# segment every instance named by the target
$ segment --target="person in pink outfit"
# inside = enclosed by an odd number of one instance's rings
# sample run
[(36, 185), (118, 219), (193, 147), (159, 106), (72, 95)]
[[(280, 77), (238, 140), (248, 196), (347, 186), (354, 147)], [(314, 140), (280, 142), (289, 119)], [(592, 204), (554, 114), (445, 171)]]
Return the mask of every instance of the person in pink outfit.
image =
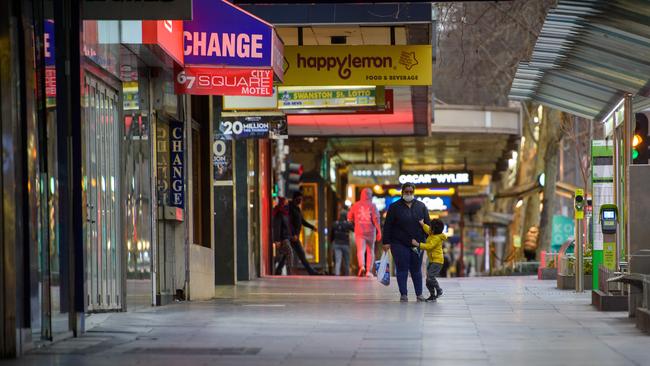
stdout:
[(371, 277), (374, 260), (374, 248), (375, 242), (381, 240), (381, 231), (379, 221), (379, 213), (377, 207), (373, 204), (372, 199), (373, 195), (371, 189), (366, 188), (361, 191), (360, 200), (353, 204), (348, 214), (348, 221), (354, 222), (354, 232), (357, 250), (357, 256), (359, 267), (358, 277), (366, 276)]

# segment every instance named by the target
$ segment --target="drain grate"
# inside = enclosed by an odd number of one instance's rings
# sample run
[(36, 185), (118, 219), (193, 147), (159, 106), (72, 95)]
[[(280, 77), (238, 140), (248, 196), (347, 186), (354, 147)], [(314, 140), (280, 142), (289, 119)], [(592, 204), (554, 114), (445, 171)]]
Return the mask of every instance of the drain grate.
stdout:
[(128, 351), (125, 353), (134, 354), (153, 354), (176, 355), (213, 355), (238, 356), (257, 355), (261, 350), (261, 348), (230, 347), (218, 348), (205, 348), (183, 347), (150, 347), (146, 348), (136, 348)]

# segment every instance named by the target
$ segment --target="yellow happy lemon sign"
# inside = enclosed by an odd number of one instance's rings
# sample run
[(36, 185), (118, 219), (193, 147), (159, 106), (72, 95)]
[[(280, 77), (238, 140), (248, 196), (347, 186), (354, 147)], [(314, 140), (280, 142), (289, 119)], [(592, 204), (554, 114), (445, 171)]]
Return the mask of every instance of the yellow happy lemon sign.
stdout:
[(284, 85), (297, 86), (320, 85), (392, 85), (399, 86), (432, 85), (432, 50), (431, 45), (409, 45), (407, 46), (286, 46), (284, 50), (285, 62), (285, 72)]

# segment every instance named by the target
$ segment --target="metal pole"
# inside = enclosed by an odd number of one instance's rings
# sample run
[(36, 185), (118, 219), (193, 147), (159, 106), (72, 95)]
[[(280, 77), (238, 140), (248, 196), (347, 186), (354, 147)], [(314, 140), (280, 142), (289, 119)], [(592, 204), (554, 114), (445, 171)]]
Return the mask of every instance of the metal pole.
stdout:
[(624, 150), (623, 159), (623, 176), (624, 180), (623, 185), (623, 201), (622, 214), (624, 233), (625, 256), (626, 256), (627, 267), (629, 268), (630, 244), (629, 206), (630, 199), (629, 194), (630, 190), (629, 181), (629, 169), (632, 159), (631, 155), (632, 149), (633, 124), (632, 121), (632, 98), (631, 94), (626, 94), (624, 101), (624, 126), (623, 146)]
[(579, 293), (584, 292), (584, 269), (583, 262), (584, 258), (583, 251), (583, 220), (577, 218), (576, 223), (575, 250), (575, 290)]
[[(620, 169), (621, 165), (620, 156), (620, 140), (618, 131), (616, 127), (616, 113), (614, 113), (613, 122), (613, 150), (614, 148), (613, 157), (613, 200), (617, 207), (622, 208), (622, 204), (620, 192)], [(620, 272), (620, 266), (621, 258), (620, 256), (623, 239), (622, 237), (623, 231), (618, 229), (615, 235), (616, 251), (616, 270)]]
[(491, 227), (485, 225), (484, 230), (484, 246), (485, 250), (484, 259), (484, 272), (487, 274), (491, 273), (490, 272), (490, 233)]
[(56, 39), (55, 45), (56, 59), (56, 112), (57, 166), (59, 189), (59, 203), (60, 217), (67, 219), (60, 220), (61, 266), (61, 285), (62, 311), (67, 311), (69, 325), (75, 336), (80, 336), (84, 331), (86, 287), (84, 279), (84, 242), (83, 238), (81, 168), (82, 168), (81, 101), (81, 55), (80, 50), (82, 26), (81, 15), (81, 2), (73, 0), (64, 0), (57, 3), (54, 9), (54, 19)]
[(461, 198), (457, 196), (460, 204), (460, 224), (459, 222), (460, 230), (460, 239), (459, 270), (461, 270), (457, 274), (458, 277), (465, 277), (464, 251), (464, 242), (465, 238), (464, 231), (465, 226), (464, 215), (465, 212), (464, 207), (464, 203)]

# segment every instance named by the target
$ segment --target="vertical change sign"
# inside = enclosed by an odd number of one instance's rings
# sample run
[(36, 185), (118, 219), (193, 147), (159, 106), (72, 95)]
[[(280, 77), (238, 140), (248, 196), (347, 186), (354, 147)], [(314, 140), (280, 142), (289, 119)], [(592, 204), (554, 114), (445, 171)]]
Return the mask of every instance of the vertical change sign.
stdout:
[(184, 162), (184, 126), (182, 122), (177, 120), (171, 120), (169, 131), (170, 145), (171, 178), (170, 201), (170, 206), (181, 208), (184, 208), (184, 179), (185, 175)]

